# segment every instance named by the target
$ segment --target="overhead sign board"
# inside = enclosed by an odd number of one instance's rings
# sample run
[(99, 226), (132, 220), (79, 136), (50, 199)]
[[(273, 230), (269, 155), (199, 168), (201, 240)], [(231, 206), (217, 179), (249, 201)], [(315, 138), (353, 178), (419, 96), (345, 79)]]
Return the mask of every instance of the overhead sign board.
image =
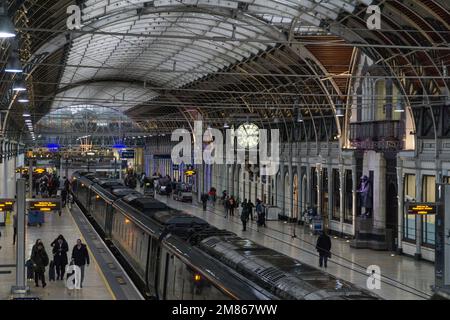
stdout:
[(123, 150), (121, 153), (121, 158), (124, 159), (134, 159), (135, 157), (135, 151), (133, 150)]
[(0, 199), (0, 212), (6, 212), (13, 211), (14, 209), (14, 200), (10, 199)]
[(192, 169), (189, 169), (187, 170), (183, 173), (187, 176), (194, 176), (196, 174), (196, 170)]
[(413, 202), (408, 204), (408, 214), (427, 215), (432, 214), (436, 214), (436, 203), (429, 203)]
[(28, 172), (28, 168), (23, 167), (21, 168), (16, 168), (16, 173), (27, 174)]
[(47, 212), (60, 210), (60, 201), (56, 199), (54, 200), (33, 200), (29, 201), (29, 206), (30, 210), (35, 211)]
[(37, 174), (42, 174), (46, 172), (46, 169), (44, 168), (36, 168), (32, 171)]

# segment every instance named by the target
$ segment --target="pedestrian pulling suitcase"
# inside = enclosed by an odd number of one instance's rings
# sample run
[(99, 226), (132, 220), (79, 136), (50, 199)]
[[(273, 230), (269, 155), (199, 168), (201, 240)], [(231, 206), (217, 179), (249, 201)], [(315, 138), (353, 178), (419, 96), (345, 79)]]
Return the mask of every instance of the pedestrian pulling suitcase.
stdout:
[(55, 269), (55, 265), (53, 260), (52, 260), (49, 265), (49, 281), (55, 281), (55, 273), (56, 275)]
[(30, 258), (28, 261), (27, 259), (25, 266), (26, 266), (27, 278), (27, 279), (32, 280), (34, 277), (33, 264)]

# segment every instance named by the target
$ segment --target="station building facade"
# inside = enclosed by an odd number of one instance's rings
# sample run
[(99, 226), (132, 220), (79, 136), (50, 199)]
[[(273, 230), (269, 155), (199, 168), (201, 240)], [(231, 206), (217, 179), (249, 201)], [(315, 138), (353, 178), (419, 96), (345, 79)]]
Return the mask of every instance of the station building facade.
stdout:
[[(406, 210), (408, 201), (435, 202), (435, 183), (450, 181), (450, 139), (446, 139), (447, 100), (430, 101), (428, 96), (422, 101), (404, 95), (405, 90), (399, 80), (389, 76), (372, 67), (373, 63), (367, 56), (361, 55), (354, 71), (358, 80), (352, 86), (352, 95), (344, 116), (339, 118), (341, 131), (337, 131), (332, 120), (321, 127), (312, 119), (296, 123), (295, 118), (285, 123), (288, 128), (282, 136), (279, 172), (273, 176), (260, 176), (258, 167), (252, 166), (217, 164), (196, 166), (197, 176), (189, 178), (198, 197), (214, 186), (219, 194), (224, 190), (240, 199), (262, 200), (264, 204), (277, 208), (281, 218), (291, 223), (299, 222), (306, 209), (313, 207), (322, 215), (326, 228), (335, 235), (352, 238), (351, 246), (379, 250), (391, 250), (430, 261), (434, 261), (435, 216), (421, 216), (409, 215)], [(187, 181), (183, 173), (187, 166), (173, 166), (170, 156), (174, 144), (168, 135), (148, 139), (144, 153), (146, 174), (159, 173)], [(359, 198), (360, 178), (365, 175), (370, 179), (372, 190), (372, 216), (368, 219), (361, 219), (361, 204)], [(431, 105), (428, 115), (426, 108), (413, 108), (418, 102)], [(441, 112), (440, 123), (435, 123), (431, 113)]]

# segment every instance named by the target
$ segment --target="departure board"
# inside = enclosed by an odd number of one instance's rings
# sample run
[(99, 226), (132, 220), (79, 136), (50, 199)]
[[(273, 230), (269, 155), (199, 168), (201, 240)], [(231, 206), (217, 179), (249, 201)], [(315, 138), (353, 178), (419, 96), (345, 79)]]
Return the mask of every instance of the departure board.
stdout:
[(412, 203), (408, 203), (408, 214), (426, 215), (435, 214), (436, 214), (436, 204), (434, 203), (423, 203), (416, 202)]
[(13, 211), (14, 209), (14, 200), (10, 199), (0, 199), (0, 212), (6, 212)]
[(60, 210), (60, 201), (56, 200), (33, 200), (29, 202), (29, 206), (30, 210), (35, 211), (40, 211), (45, 212), (56, 211)]

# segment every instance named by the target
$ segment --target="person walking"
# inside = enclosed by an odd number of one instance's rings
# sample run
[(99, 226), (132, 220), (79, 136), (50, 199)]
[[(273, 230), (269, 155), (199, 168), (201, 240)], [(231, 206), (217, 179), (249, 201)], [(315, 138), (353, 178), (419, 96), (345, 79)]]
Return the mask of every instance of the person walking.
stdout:
[(231, 196), (228, 201), (230, 203), (228, 204), (230, 216), (234, 216), (234, 211), (236, 207), (236, 199), (235, 201), (234, 196)]
[(256, 204), (256, 208), (257, 220), (258, 226), (262, 226), (266, 227), (265, 222), (265, 218), (264, 209), (262, 203), (263, 202), (259, 199), (257, 199)]
[(68, 244), (63, 235), (59, 235), (51, 244), (52, 247), (53, 259), (55, 266), (57, 278), (57, 280), (63, 280), (65, 272), (66, 265), (68, 264), (68, 260), (67, 253), (69, 249)]
[(229, 198), (227, 195), (223, 201), (224, 208), (225, 212), (225, 218), (228, 218), (228, 215), (230, 210), (229, 205), (230, 205), (229, 202)]
[(201, 200), (203, 208), (203, 211), (206, 211), (207, 209), (208, 196), (208, 194), (204, 193), (201, 196)]
[(247, 208), (249, 215), (251, 221), (253, 221), (253, 209), (255, 206), (251, 201), (251, 199), (249, 199), (247, 203)]
[(329, 236), (327, 235), (325, 231), (322, 231), (319, 236), (317, 240), (316, 247), (317, 252), (318, 250), (319, 256), (319, 267), (325, 266), (323, 267), (327, 268), (327, 262), (328, 258), (331, 258), (331, 240)]
[(247, 199), (244, 199), (244, 201), (242, 204), (242, 209), (243, 207), (241, 214), (241, 219), (243, 226), (243, 230), (241, 231), (246, 231), (246, 226), (249, 219), (249, 212), (248, 208)]
[(41, 280), (43, 289), (46, 285), (45, 278), (45, 268), (49, 263), (49, 259), (42, 242), (39, 238), (33, 247), (32, 246), (31, 261), (32, 261), (36, 287), (39, 287), (39, 280)]
[(81, 275), (80, 286), (82, 289), (83, 279), (84, 281), (85, 267), (86, 265), (89, 266), (90, 262), (87, 246), (79, 239), (78, 239), (72, 251), (72, 260), (75, 265), (79, 267), (81, 271)]
[(64, 178), (63, 187), (61, 191), (61, 195), (62, 207), (64, 208), (66, 206), (68, 193), (69, 193), (69, 188), (70, 184), (67, 178), (65, 176)]

